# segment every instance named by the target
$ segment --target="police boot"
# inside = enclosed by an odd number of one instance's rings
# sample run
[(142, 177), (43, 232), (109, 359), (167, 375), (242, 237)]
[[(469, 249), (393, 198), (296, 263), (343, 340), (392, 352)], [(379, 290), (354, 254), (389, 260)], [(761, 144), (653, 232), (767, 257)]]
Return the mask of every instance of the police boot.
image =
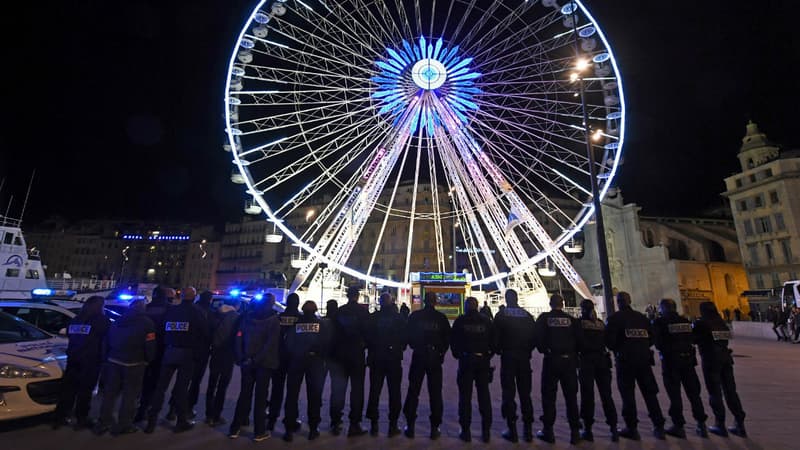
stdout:
[(618, 435), (623, 438), (632, 440), (636, 441), (640, 441), (641, 437), (636, 427), (627, 427), (618, 431)]
[(387, 435), (390, 438), (397, 436), (397, 435), (401, 434), (401, 431), (397, 425), (397, 421), (391, 421), (389, 424)]
[(611, 441), (614, 442), (618, 442), (620, 436), (619, 431), (616, 426), (617, 425), (614, 425), (610, 427)]
[(459, 434), (459, 438), (464, 442), (468, 443), (471, 442), (471, 432), (469, 428), (470, 427), (464, 427), (462, 426)]
[(359, 422), (351, 422), (349, 427), (348, 430), (347, 437), (356, 437), (361, 436), (367, 433), (367, 431), (362, 428)]
[(533, 440), (532, 424), (530, 423), (523, 423), (523, 440), (526, 442), (532, 442)]
[(656, 426), (653, 431), (653, 435), (656, 439), (661, 440), (665, 440), (666, 438), (666, 433), (663, 426)]
[(706, 426), (705, 422), (700, 422), (697, 424), (696, 431), (697, 435), (702, 438), (707, 438), (709, 437), (708, 430)]
[(341, 434), (342, 430), (342, 423), (340, 422), (332, 422), (330, 426), (330, 430), (331, 434), (335, 436), (339, 436)]
[(578, 428), (573, 428), (572, 430), (571, 428), (570, 439), (570, 444), (572, 445), (576, 445), (580, 443), (581, 439), (581, 435)]
[(723, 437), (728, 437), (728, 431), (725, 426), (724, 422), (716, 422), (715, 425), (708, 427), (708, 431), (713, 434)]
[(489, 443), (491, 434), (490, 427), (489, 425), (482, 425), (482, 429), (481, 438), (484, 443)]
[(539, 430), (536, 434), (537, 438), (545, 442), (550, 443), (555, 443), (555, 437), (552, 428), (545, 428), (547, 429)]
[(518, 438), (517, 428), (516, 425), (516, 421), (512, 420), (507, 420), (508, 427), (509, 428), (502, 433), (502, 437), (508, 441), (513, 443), (517, 443), (519, 439)]
[(408, 423), (405, 428), (404, 431), (404, 435), (408, 438), (414, 438), (415, 436), (415, 424), (411, 423)]
[(292, 442), (293, 440), (293, 435), (292, 431), (288, 430), (284, 433), (283, 438), (283, 440), (286, 442)]
[(432, 440), (436, 440), (441, 436), (441, 432), (439, 427), (437, 426), (432, 426), (431, 429), (429, 437)]
[(273, 431), (276, 424), (276, 420), (272, 419), (269, 419), (267, 422), (266, 426), (266, 430), (271, 431), (269, 432)]
[(585, 428), (580, 432), (580, 438), (589, 442), (593, 442), (593, 436), (592, 427), (591, 425), (583, 427)]
[(178, 421), (174, 427), (173, 430), (175, 433), (179, 433), (184, 432), (190, 430), (194, 427), (195, 423), (196, 422), (185, 420), (186, 419), (182, 420), (178, 420)]
[(686, 439), (686, 434), (685, 430), (683, 426), (674, 425), (664, 431), (668, 435), (682, 439)]
[(379, 432), (378, 420), (372, 420), (371, 423), (370, 427), (369, 434), (374, 437), (378, 436)]
[(319, 427), (314, 426), (310, 428), (308, 438), (311, 441), (317, 439), (320, 435), (318, 428)]
[(728, 428), (728, 430), (730, 433), (743, 438), (746, 438), (747, 436), (743, 421), (736, 421), (735, 426)]
[(144, 429), (144, 432), (148, 434), (152, 434), (155, 430), (157, 423), (156, 418), (148, 418), (147, 423)]

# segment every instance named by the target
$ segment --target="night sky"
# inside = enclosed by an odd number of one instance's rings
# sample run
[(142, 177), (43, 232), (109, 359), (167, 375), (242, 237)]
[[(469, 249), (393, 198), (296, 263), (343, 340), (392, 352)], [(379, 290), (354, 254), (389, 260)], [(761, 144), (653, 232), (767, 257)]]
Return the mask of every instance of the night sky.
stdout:
[[(239, 28), (256, 1), (213, 0), (79, 1), (16, 2), (2, 17), (4, 118), (0, 135), (0, 179), (6, 178), (0, 202), (3, 212), (11, 195), (15, 195), (11, 211), (18, 214), (31, 172), (37, 170), (26, 221), (34, 223), (56, 213), (71, 219), (103, 217), (189, 220), (215, 223), (240, 217), (244, 192), (229, 181), (231, 156), (223, 151), (222, 91), (227, 61)], [(625, 161), (617, 181), (627, 201), (639, 204), (648, 215), (696, 215), (722, 204), (723, 178), (738, 170), (736, 155), (748, 118), (756, 121), (771, 139), (788, 147), (800, 147), (795, 121), (800, 117), (797, 82), (800, 71), (800, 39), (795, 22), (800, 6), (792, 0), (673, 2), (630, 0), (585, 1), (608, 36), (622, 72), (629, 116)]]

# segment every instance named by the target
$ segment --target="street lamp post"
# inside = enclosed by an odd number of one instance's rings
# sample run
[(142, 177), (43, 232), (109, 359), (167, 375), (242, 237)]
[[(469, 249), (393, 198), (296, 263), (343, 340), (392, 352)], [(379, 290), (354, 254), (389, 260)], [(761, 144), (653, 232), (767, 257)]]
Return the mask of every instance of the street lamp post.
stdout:
[(318, 264), (318, 268), (319, 268), (321, 272), (320, 281), (320, 308), (322, 308), (324, 304), (324, 284), (325, 270), (327, 269), (328, 265), (327, 263), (323, 262), (322, 262)]
[[(576, 72), (571, 75), (572, 81), (577, 81), (582, 109), (585, 141), (589, 165), (591, 188), (595, 219), (598, 253), (605, 308), (607, 317), (614, 311), (612, 287), (605, 234), (603, 217), (597, 177), (596, 161), (590, 131), (588, 111), (586, 101), (585, 83), (582, 71), (587, 69), (589, 62), (582, 58), (578, 37), (577, 22), (577, 17), (578, 4), (572, 2), (572, 23), (576, 61)], [(596, 137), (602, 136), (602, 132), (598, 130)]]

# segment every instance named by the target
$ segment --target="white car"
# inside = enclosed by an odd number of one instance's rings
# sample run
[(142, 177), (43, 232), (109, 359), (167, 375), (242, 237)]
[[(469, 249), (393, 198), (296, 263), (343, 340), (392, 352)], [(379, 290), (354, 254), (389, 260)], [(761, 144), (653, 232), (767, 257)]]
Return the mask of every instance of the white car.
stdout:
[(0, 302), (0, 311), (4, 312), (17, 317), (53, 335), (65, 335), (70, 321), (76, 316), (80, 309), (68, 309), (57, 305), (44, 302), (20, 301), (10, 301), (4, 300)]
[(55, 409), (60, 390), (61, 380), (66, 363), (67, 339), (53, 336), (12, 315), (0, 313), (0, 421), (25, 417), (51, 412)]

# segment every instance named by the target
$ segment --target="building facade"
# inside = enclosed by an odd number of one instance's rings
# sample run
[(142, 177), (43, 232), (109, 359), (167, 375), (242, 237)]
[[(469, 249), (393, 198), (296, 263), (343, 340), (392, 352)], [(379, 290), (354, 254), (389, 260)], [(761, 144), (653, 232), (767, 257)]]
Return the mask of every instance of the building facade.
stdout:
[(749, 122), (738, 156), (742, 171), (725, 178), (726, 191), (722, 195), (728, 199), (734, 220), (741, 253), (749, 282), (753, 290), (750, 294), (753, 301), (769, 300), (768, 290), (779, 289), (785, 281), (798, 279), (800, 275), (800, 150), (787, 151), (770, 142), (765, 133), (761, 132), (755, 123)]
[[(738, 250), (735, 232), (731, 221), (722, 219), (639, 217), (640, 206), (625, 203), (620, 192), (612, 189), (603, 204), (609, 262), (614, 292), (625, 291), (631, 294), (635, 309), (642, 311), (649, 305), (655, 305), (663, 298), (675, 299), (683, 313), (697, 317), (699, 304), (704, 301), (713, 301), (720, 310), (739, 310), (746, 314), (750, 310), (742, 293), (749, 288)], [(575, 260), (575, 268), (591, 286), (600, 286), (601, 281), (596, 246), (596, 228), (591, 221), (585, 228), (584, 254)]]

